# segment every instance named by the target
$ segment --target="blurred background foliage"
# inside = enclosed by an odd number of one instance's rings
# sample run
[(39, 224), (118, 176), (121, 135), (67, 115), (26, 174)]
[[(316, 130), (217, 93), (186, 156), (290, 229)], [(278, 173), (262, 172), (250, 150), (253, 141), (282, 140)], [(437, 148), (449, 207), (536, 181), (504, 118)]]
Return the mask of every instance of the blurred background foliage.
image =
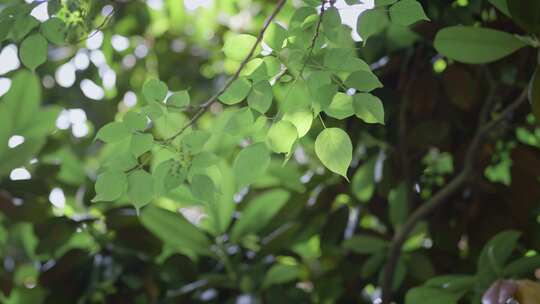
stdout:
[[(453, 24), (482, 25), (514, 33), (524, 32), (486, 0), (443, 0), (421, 1), (431, 21), (408, 28), (390, 26), (371, 38), (365, 47), (356, 34), (356, 18), (371, 3), (336, 1), (343, 20), (353, 29), (350, 43), (386, 86), (373, 92), (384, 101), (386, 125), (368, 125), (355, 118), (339, 121), (328, 119), (325, 124), (342, 126), (353, 139), (354, 153), (350, 183), (323, 168), (313, 154), (314, 135), (304, 137), (292, 160), (282, 166), (282, 159), (273, 158), (267, 174), (246, 191), (235, 194), (235, 204), (223, 208), (240, 210), (261, 190), (283, 188), (291, 194), (271, 222), (236, 245), (223, 244), (224, 259), (195, 258), (171, 248), (144, 226), (133, 207), (126, 202), (93, 204), (95, 176), (105, 156), (116, 153), (93, 140), (97, 129), (107, 123), (124, 116), (128, 109), (145, 106), (141, 88), (148, 78), (159, 78), (173, 91), (189, 89), (194, 105), (208, 99), (236, 69), (239, 63), (226, 59), (222, 51), (225, 38), (233, 33), (257, 34), (276, 1), (248, 0), (129, 0), (120, 1), (52, 0), (33, 2), (30, 14), (43, 23), (53, 9), (68, 26), (68, 42), (49, 46), (47, 62), (36, 69), (40, 84), (21, 77), (21, 91), (32, 95), (32, 86), (40, 87), (41, 96), (20, 98), (7, 93), (22, 67), (18, 53), (20, 39), (15, 36), (1, 44), (0, 59), (0, 106), (0, 137), (9, 144), (0, 148), (0, 302), (13, 303), (377, 303), (380, 296), (380, 275), (388, 242), (410, 212), (444, 186), (463, 164), (464, 153), (476, 129), (479, 111), (492, 86), (496, 87), (495, 105), (498, 110), (518, 95), (516, 88), (525, 87), (538, 62), (535, 49), (525, 49), (487, 66), (464, 65), (439, 56), (431, 44), (438, 29)], [(510, 248), (512, 259), (535, 257), (540, 248), (540, 129), (529, 108), (522, 107), (508, 118), (479, 150), (473, 182), (450, 198), (450, 202), (416, 228), (406, 243), (396, 270), (394, 289), (400, 304), (408, 290), (437, 275), (475, 275), (484, 244), (500, 231), (512, 229), (520, 232), (519, 241), (502, 243)], [(165, 209), (180, 211), (190, 222), (202, 225), (206, 210), (181, 189), (155, 203)], [(198, 123), (204, 131), (222, 128), (231, 110), (217, 105)], [(232, 161), (221, 169), (229, 175), (237, 148), (236, 141), (214, 137), (213, 147)], [(289, 1), (277, 19), (285, 25), (299, 6), (314, 1)], [(167, 135), (174, 131), (186, 117), (179, 113), (157, 129)], [(460, 301), (475, 303), (492, 281), (485, 282)], [(505, 277), (533, 278), (537, 258), (522, 272)], [(7, 121), (23, 112), (28, 125), (13, 125)], [(50, 131), (38, 124), (40, 119), (54, 121), (55, 128)], [(273, 88), (277, 99), (285, 93), (287, 77), (283, 86)], [(415, 191), (408, 191), (404, 175), (409, 176)], [(1, 0), (0, 9), (15, 1)], [(7, 100), (18, 106), (10, 111)], [(407, 135), (403, 133), (403, 120), (407, 126)], [(402, 110), (405, 99), (409, 106)]]

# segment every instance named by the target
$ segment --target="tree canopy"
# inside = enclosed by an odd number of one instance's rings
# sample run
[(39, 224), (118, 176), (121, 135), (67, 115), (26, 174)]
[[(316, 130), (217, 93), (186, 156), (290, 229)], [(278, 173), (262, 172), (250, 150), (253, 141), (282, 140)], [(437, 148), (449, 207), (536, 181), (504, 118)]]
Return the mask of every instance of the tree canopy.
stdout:
[(122, 0), (0, 0), (0, 259), (0, 302), (9, 304), (42, 303), (346, 303), (461, 304), (540, 303), (540, 167), (540, 2), (536, 0)]

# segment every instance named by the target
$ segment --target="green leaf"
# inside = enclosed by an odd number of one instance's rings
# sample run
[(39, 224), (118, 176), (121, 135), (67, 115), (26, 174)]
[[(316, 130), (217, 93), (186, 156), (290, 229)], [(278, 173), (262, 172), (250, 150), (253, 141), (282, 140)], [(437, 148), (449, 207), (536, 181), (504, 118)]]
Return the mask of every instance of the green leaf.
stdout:
[(273, 22), (274, 23), (271, 23), (264, 35), (264, 39), (263, 41), (273, 50), (277, 52), (278, 52), (282, 49), (283, 43), (287, 38), (288, 32), (287, 34), (287, 30), (277, 23)]
[(143, 170), (137, 170), (130, 173), (128, 177), (128, 188), (127, 193), (128, 197), (134, 206), (138, 209), (150, 203), (154, 197), (154, 182), (152, 176), (147, 172)]
[(381, 32), (385, 29), (389, 22), (387, 12), (383, 9), (376, 8), (364, 11), (359, 17), (357, 24), (357, 30), (359, 34), (365, 43), (370, 37)]
[(381, 7), (391, 5), (397, 2), (397, 0), (376, 0), (374, 1), (375, 7)]
[(52, 43), (59, 45), (64, 43), (66, 35), (67, 30), (67, 26), (61, 19), (54, 17), (47, 20), (41, 24), (40, 29), (44, 37)]
[(199, 153), (203, 151), (204, 146), (209, 139), (211, 135), (209, 132), (198, 130), (197, 130), (188, 134), (184, 137), (183, 138), (182, 143), (188, 147), (190, 152), (193, 154), (195, 154)]
[(540, 266), (540, 255), (536, 255), (534, 256), (530, 256), (521, 258), (511, 262), (505, 267), (503, 272), (505, 277), (510, 277), (519, 278), (526, 277), (535, 272)]
[(22, 62), (25, 66), (31, 70), (33, 70), (45, 62), (47, 58), (48, 46), (47, 41), (41, 34), (37, 33), (29, 36), (21, 43), (20, 50), (20, 57)]
[(273, 285), (282, 284), (290, 282), (298, 278), (300, 274), (300, 268), (296, 265), (292, 265), (278, 264), (271, 267), (264, 277), (262, 285), (262, 289), (265, 289)]
[(375, 167), (377, 159), (376, 157), (373, 157), (360, 166), (353, 177), (351, 187), (352, 192), (357, 199), (361, 202), (365, 203), (370, 201), (373, 195), (375, 188), (374, 178), (375, 174)]
[(532, 108), (533, 115), (535, 116), (537, 122), (540, 122), (540, 67), (537, 67), (531, 79), (529, 87), (529, 100), (531, 104)]
[(264, 143), (255, 143), (241, 150), (238, 154), (234, 162), (233, 168), (238, 188), (241, 188), (254, 182), (265, 173), (270, 163), (271, 158), (269, 151)]
[(127, 128), (125, 124), (121, 122), (113, 122), (107, 124), (100, 129), (96, 135), (96, 139), (99, 139), (107, 143), (111, 143), (120, 141), (131, 135), (130, 132)]
[(294, 110), (296, 111), (291, 111), (284, 114), (283, 119), (284, 121), (288, 121), (292, 123), (296, 127), (299, 139), (300, 138), (306, 135), (310, 129), (313, 121), (313, 112), (306, 110)]
[(152, 101), (160, 103), (166, 98), (168, 91), (167, 85), (163, 82), (155, 78), (151, 78), (144, 83), (142, 90), (143, 94), (147, 101)]
[(394, 189), (389, 192), (388, 203), (389, 201), (389, 218), (391, 223), (396, 230), (400, 225), (404, 224), (406, 220), (409, 213), (409, 210), (407, 194), (407, 187), (406, 183), (402, 182)]
[(312, 107), (315, 114), (319, 114), (322, 111), (326, 111), (330, 105), (334, 97), (338, 92), (338, 87), (333, 84), (328, 84), (320, 86), (316, 89), (314, 93), (312, 93)]
[(476, 279), (475, 276), (469, 275), (442, 275), (444, 276), (439, 276), (432, 278), (425, 282), (425, 286), (428, 287), (440, 288), (454, 293), (462, 293), (472, 289), (476, 283)]
[(333, 172), (341, 175), (347, 179), (347, 170), (352, 160), (352, 143), (347, 133), (338, 128), (326, 128), (318, 136), (315, 143), (315, 151), (318, 157), (322, 161), (323, 165)]
[(17, 18), (13, 26), (11, 33), (13, 37), (14, 40), (18, 41), (22, 39), (27, 35), (35, 28), (41, 23), (34, 17), (30, 15), (28, 15)]
[(123, 121), (125, 125), (128, 130), (133, 132), (138, 131), (143, 131), (146, 129), (147, 125), (147, 119), (145, 115), (140, 114), (133, 111), (130, 111), (125, 114)]
[(481, 274), (483, 283), (486, 283), (497, 276), (500, 271), (502, 272), (503, 267), (513, 251), (521, 234), (520, 232), (512, 230), (507, 230), (497, 234), (486, 243), (483, 248), (478, 259), (478, 264), (477, 268), (479, 273)]
[(266, 226), (272, 219), (275, 215), (288, 200), (290, 196), (289, 193), (283, 190), (271, 190), (260, 195), (248, 203), (246, 207), (243, 211), (239, 220), (235, 223), (231, 232), (231, 240), (234, 242), (238, 242), (244, 235), (252, 233), (256, 233)]
[(130, 150), (131, 136), (126, 136), (125, 138), (119, 141), (109, 144), (104, 147), (104, 154), (103, 167), (107, 168), (111, 170), (122, 171), (126, 171), (131, 169), (138, 165), (138, 163), (136, 159), (133, 155)]
[(421, 253), (416, 252), (412, 254), (407, 262), (410, 275), (420, 281), (424, 281), (434, 276), (435, 274), (434, 266), (428, 257)]
[[(165, 112), (164, 115), (157, 119), (153, 120), (154, 126), (154, 133), (157, 138), (168, 138), (176, 134), (183, 128), (185, 124), (188, 120), (186, 116), (181, 113), (177, 112)], [(189, 128), (186, 130), (188, 131), (191, 129)]]
[(536, 34), (540, 33), (540, 1), (534, 0), (507, 0), (508, 8), (513, 21), (520, 25), (524, 29), (530, 33)]
[(219, 100), (225, 104), (230, 105), (236, 104), (242, 101), (247, 97), (250, 92), (251, 88), (251, 82), (245, 78), (238, 78), (230, 85), (224, 93), (219, 96)]
[(128, 187), (128, 181), (126, 176), (123, 172), (117, 171), (106, 171), (98, 175), (95, 185), (96, 197), (92, 199), (93, 202), (104, 201), (114, 201), (120, 198), (127, 191)]
[(329, 40), (333, 40), (334, 38), (338, 37), (339, 33), (339, 29), (341, 28), (342, 23), (340, 15), (338, 11), (335, 7), (330, 7), (325, 10), (324, 17), (322, 20), (323, 31)]
[(512, 35), (501, 31), (485, 28), (461, 26), (453, 26), (444, 28), (438, 32), (435, 38), (434, 46), (439, 53), (452, 59), (465, 63), (476, 64), (487, 63), (498, 60), (511, 54), (526, 45), (526, 44)]
[(352, 73), (346, 80), (345, 83), (346, 86), (357, 89), (357, 90), (365, 92), (369, 92), (377, 88), (383, 87), (382, 83), (379, 80), (376, 75), (375, 75), (370, 71), (366, 71), (363, 70)]
[(451, 293), (442, 289), (429, 287), (417, 287), (409, 290), (406, 295), (405, 300), (405, 304), (416, 304), (420, 303), (425, 304), (457, 304), (458, 298), (459, 300), (459, 295)]
[(425, 20), (429, 21), (429, 19), (426, 15), (421, 5), (418, 1), (414, 0), (402, 0), (391, 6), (389, 11), (390, 17), (393, 23), (404, 26), (408, 26), (421, 20)]
[(229, 120), (224, 127), (224, 131), (233, 135), (240, 135), (244, 133), (249, 131), (254, 122), (253, 112), (247, 107), (243, 107), (232, 113)]
[(362, 60), (356, 57), (356, 53), (354, 49), (350, 48), (329, 48), (325, 53), (323, 60), (323, 64), (330, 70), (347, 72), (354, 72), (360, 70), (370, 71), (369, 65)]
[(379, 252), (372, 255), (364, 262), (360, 271), (360, 274), (363, 279), (367, 279), (377, 273), (377, 271), (383, 268), (383, 264), (387, 255), (383, 252)]
[(348, 249), (360, 254), (375, 254), (380, 252), (386, 249), (389, 245), (388, 241), (381, 239), (377, 237), (366, 235), (355, 235), (348, 239), (343, 242), (344, 248)]
[(131, 139), (130, 150), (132, 153), (134, 157), (138, 157), (152, 149), (154, 143), (152, 134), (134, 134)]
[(507, 2), (507, 0), (489, 0), (489, 2), (505, 15), (509, 17), (511, 17)]
[(325, 111), (325, 113), (334, 118), (342, 120), (351, 116), (354, 115), (353, 101), (353, 97), (349, 95), (344, 93), (338, 92), (333, 98), (330, 104)]
[(180, 252), (187, 254), (193, 258), (198, 254), (207, 255), (211, 255), (210, 246), (210, 241), (206, 235), (185, 219), (182, 215), (160, 208), (152, 206), (148, 206), (141, 211), (140, 220), (144, 226), (169, 246)]
[(206, 175), (196, 174), (198, 175), (193, 176), (191, 183), (191, 192), (195, 198), (207, 203), (212, 203), (215, 201), (216, 189), (214, 183), (210, 177)]
[(190, 97), (188, 91), (184, 90), (182, 91), (176, 92), (172, 94), (167, 98), (166, 103), (168, 105), (170, 105), (176, 107), (187, 107), (190, 103)]
[(170, 191), (179, 186), (184, 182), (186, 178), (188, 173), (187, 169), (178, 162), (170, 158), (169, 160), (159, 163), (152, 172), (152, 176), (154, 181), (154, 190), (157, 197), (167, 194)]
[(248, 104), (250, 108), (263, 114), (267, 112), (272, 104), (273, 96), (272, 88), (270, 84), (267, 80), (263, 80), (254, 84), (252, 89), (247, 99)]
[(241, 77), (245, 77), (253, 81), (254, 83), (258, 81), (267, 80), (271, 78), (268, 73), (267, 63), (261, 58), (254, 58), (248, 62), (240, 74)]
[(287, 121), (281, 120), (271, 126), (268, 132), (266, 140), (267, 144), (271, 150), (277, 153), (289, 153), (293, 145), (298, 138), (298, 132), (296, 128), (292, 123)]
[[(35, 118), (36, 111), (38, 111), (41, 100), (41, 88), (39, 78), (34, 74), (26, 70), (21, 71), (16, 73), (12, 79), (12, 84), (9, 90), (3, 98), (3, 102), (0, 105), (4, 104), (6, 108), (1, 110), (9, 116), (13, 123), (13, 131), (17, 131), (23, 129), (32, 124)], [(4, 123), (2, 129), (8, 129)]]
[(155, 121), (162, 117), (164, 115), (164, 111), (160, 105), (156, 102), (151, 102), (151, 103), (141, 109), (141, 112), (146, 115), (152, 120)]
[[(250, 51), (255, 44), (257, 40), (257, 38), (251, 35), (245, 34), (233, 34), (225, 38), (223, 50), (226, 57), (237, 61), (241, 61), (245, 59), (248, 55)], [(257, 54), (261, 51), (253, 53)]]
[(359, 93), (354, 96), (353, 106), (355, 111), (356, 116), (362, 120), (367, 123), (374, 123), (385, 124), (384, 117), (384, 108), (382, 103), (380, 99), (372, 94), (366, 93)]

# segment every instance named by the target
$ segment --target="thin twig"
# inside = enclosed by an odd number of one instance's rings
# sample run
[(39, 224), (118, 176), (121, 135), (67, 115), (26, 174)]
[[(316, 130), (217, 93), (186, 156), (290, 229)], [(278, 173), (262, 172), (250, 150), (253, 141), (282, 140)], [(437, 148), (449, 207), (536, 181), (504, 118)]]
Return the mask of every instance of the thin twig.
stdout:
[[(473, 166), (475, 154), (483, 140), (490, 132), (495, 127), (503, 121), (521, 105), (527, 100), (527, 89), (525, 89), (516, 100), (515, 100), (500, 113), (498, 117), (478, 128), (476, 133), (472, 141), (467, 150), (462, 171), (448, 183), (445, 187), (440, 190), (429, 200), (423, 204), (411, 215), (407, 221), (396, 234), (391, 242), (388, 259), (384, 269), (382, 287), (382, 304), (386, 304), (390, 303), (392, 290), (391, 290), (394, 272), (401, 252), (401, 248), (411, 232), (416, 226), (418, 222), (422, 220), (441, 205), (465, 184), (470, 180), (473, 170)], [(491, 106), (491, 101), (486, 101), (487, 106)]]
[(176, 133), (164, 141), (169, 143), (179, 136), (190, 127), (197, 122), (200, 117), (216, 102), (221, 94), (223, 94), (238, 77), (249, 61), (254, 54), (258, 46), (261, 42), (264, 36), (264, 34), (275, 17), (276, 17), (283, 7), (287, 0), (280, 0), (277, 4), (274, 10), (270, 16), (266, 19), (262, 28), (258, 36), (256, 41), (250, 50), (248, 54), (241, 63), (239, 67), (233, 75), (227, 81), (221, 89), (202, 104), (200, 109), (196, 112), (189, 122), (185, 125)]
[(85, 37), (76, 41), (75, 42), (75, 43), (79, 43), (87, 40), (91, 38), (97, 34), (98, 32), (106, 27), (112, 18), (116, 11), (116, 8), (113, 6), (112, 10), (107, 14), (102, 22), (94, 29), (93, 29), (91, 33)]

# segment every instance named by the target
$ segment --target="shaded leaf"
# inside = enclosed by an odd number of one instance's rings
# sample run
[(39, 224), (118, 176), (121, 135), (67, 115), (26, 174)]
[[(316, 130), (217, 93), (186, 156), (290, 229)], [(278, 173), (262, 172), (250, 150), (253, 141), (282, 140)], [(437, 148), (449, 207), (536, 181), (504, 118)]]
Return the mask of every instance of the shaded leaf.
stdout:
[(521, 48), (525, 46), (525, 43), (508, 33), (496, 30), (485, 28), (465, 26), (453, 26), (444, 28), (438, 32), (435, 38), (434, 46), (439, 53), (457, 61), (473, 64), (487, 63), (498, 60), (511, 54)]
[(266, 226), (280, 209), (286, 203), (290, 196), (289, 193), (283, 190), (271, 190), (260, 195), (253, 200), (247, 203), (246, 207), (243, 211), (239, 220), (235, 223), (231, 232), (231, 237), (232, 241), (237, 242), (245, 235), (251, 233), (256, 233)]
[(380, 252), (386, 249), (389, 245), (388, 241), (374, 236), (366, 235), (354, 235), (354, 236), (344, 241), (343, 247), (357, 253), (364, 254), (375, 254)]

